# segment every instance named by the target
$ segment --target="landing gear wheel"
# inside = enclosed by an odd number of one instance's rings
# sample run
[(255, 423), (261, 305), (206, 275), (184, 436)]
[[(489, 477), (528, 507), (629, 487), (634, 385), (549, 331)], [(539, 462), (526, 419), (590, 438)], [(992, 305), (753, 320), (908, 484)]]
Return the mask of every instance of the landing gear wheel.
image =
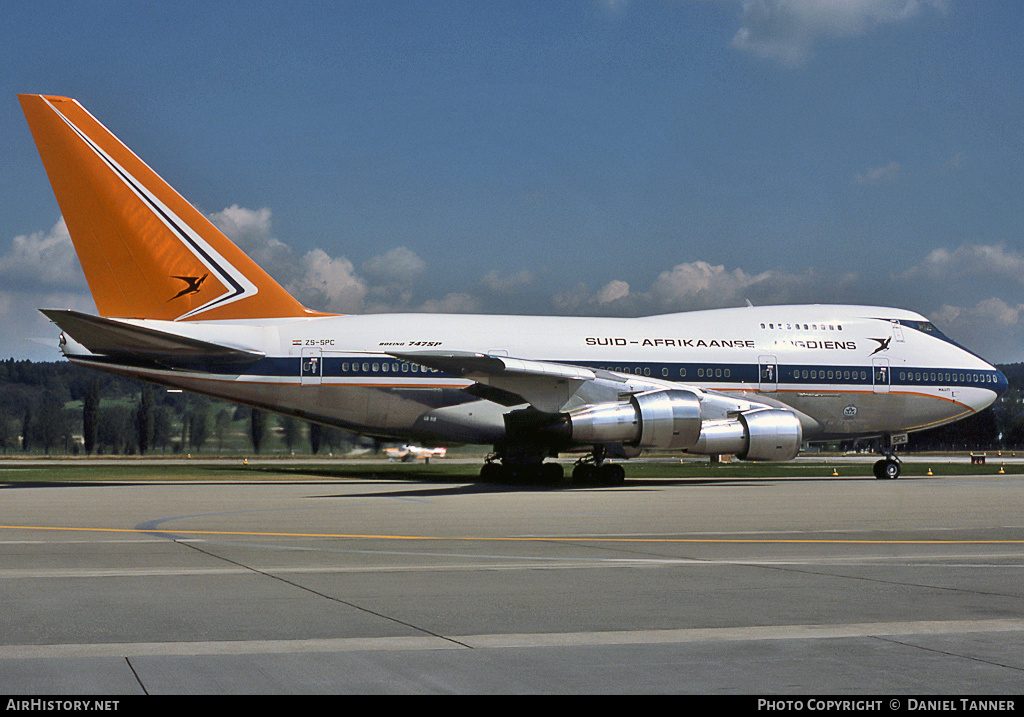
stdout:
[(598, 479), (600, 483), (611, 485), (618, 485), (625, 481), (625, 472), (621, 465), (610, 463), (605, 463), (597, 469)]
[(487, 462), (482, 467), (480, 471), (480, 478), (485, 481), (492, 482), (501, 482), (505, 477), (504, 465), (496, 462)]
[(579, 463), (573, 468), (572, 475), (573, 481), (580, 484), (601, 485), (619, 485), (625, 481), (625, 472), (621, 465), (610, 463), (603, 463), (599, 465), (592, 463)]
[(886, 458), (878, 461), (874, 464), (873, 471), (876, 478), (882, 480), (891, 480), (899, 478), (901, 471), (901, 466), (899, 462), (892, 458)]
[(587, 463), (580, 463), (575, 466), (572, 472), (572, 478), (574, 482), (581, 483), (591, 483), (595, 481), (597, 476), (597, 466)]
[(548, 463), (543, 463), (540, 467), (539, 476), (542, 483), (548, 485), (555, 485), (564, 481), (564, 467), (559, 463)]

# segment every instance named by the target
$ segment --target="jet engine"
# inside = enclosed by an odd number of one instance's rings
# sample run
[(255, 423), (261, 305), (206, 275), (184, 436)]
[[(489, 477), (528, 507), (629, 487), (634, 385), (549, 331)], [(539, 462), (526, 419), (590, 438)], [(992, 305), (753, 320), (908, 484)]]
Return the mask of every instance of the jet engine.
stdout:
[(658, 390), (633, 395), (626, 401), (595, 404), (570, 411), (562, 428), (574, 444), (597, 444), (618, 443), (638, 449), (678, 450), (699, 454), (732, 454), (746, 460), (786, 461), (796, 456), (802, 441), (802, 428), (796, 415), (786, 410), (767, 408), (746, 411), (729, 418), (703, 421), (700, 398), (693, 392), (684, 390)]

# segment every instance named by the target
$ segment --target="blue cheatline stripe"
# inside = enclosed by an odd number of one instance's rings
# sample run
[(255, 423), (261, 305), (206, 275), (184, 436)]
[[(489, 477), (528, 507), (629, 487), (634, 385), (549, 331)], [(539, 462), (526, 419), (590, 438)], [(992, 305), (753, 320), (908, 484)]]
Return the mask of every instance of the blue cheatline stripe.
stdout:
[[(572, 362), (563, 360), (556, 363), (577, 365), (592, 369), (608, 370), (634, 376), (672, 381), (681, 383), (712, 384), (717, 387), (749, 388), (759, 386), (760, 366), (756, 364), (696, 362), (680, 363), (648, 362)], [(317, 375), (323, 378), (405, 378), (430, 377), (436, 379), (450, 379), (456, 376), (395, 359), (369, 359), (364, 356), (349, 357), (321, 357), (321, 367)], [(970, 371), (933, 368), (902, 368), (890, 369), (889, 386), (910, 387), (983, 387), (1000, 393), (1006, 386), (1006, 380), (999, 371)], [(875, 382), (873, 368), (861, 365), (825, 366), (814, 364), (777, 364), (778, 386), (830, 386), (834, 385), (872, 387)], [(250, 364), (210, 363), (191, 366), (195, 371), (221, 376), (286, 377), (300, 378), (302, 359), (297, 356), (282, 357), (264, 357)], [(96, 362), (107, 363), (98, 356)]]

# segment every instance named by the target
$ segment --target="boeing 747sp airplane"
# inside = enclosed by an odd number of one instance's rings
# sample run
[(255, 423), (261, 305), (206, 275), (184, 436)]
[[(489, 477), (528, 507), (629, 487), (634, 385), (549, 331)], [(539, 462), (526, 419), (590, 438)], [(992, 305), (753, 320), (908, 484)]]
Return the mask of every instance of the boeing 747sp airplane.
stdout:
[(423, 314), (328, 315), (301, 305), (72, 98), (21, 94), (20, 100), (100, 315), (67, 310), (42, 310), (59, 328), (62, 353), (74, 363), (391, 440), (494, 445), (494, 451), (481, 470), (482, 477), (559, 480), (562, 465), (544, 460), (566, 452), (582, 454), (572, 474), (579, 480), (622, 481), (624, 469), (610, 458), (630, 458), (648, 449), (706, 455), (729, 454), (755, 461), (789, 461), (809, 441), (878, 437), (886, 448), (874, 471), (878, 478), (897, 478), (901, 468), (894, 449), (909, 433), (953, 422), (987, 408), (1006, 387), (1006, 378), (990, 364), (950, 340), (919, 314), (893, 308), (835, 305), (744, 307), (627, 319)]

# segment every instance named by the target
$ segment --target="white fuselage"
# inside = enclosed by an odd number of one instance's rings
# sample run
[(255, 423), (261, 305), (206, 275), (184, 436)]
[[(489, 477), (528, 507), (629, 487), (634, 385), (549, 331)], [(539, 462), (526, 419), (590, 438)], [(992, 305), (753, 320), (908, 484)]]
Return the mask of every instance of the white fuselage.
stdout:
[[(804, 440), (913, 432), (947, 423), (988, 407), (1007, 382), (993, 366), (942, 336), (919, 314), (891, 308), (831, 305), (734, 308), (634, 318), (591, 318), (418, 314), (345, 316), (246, 322), (161, 322), (125, 320), (132, 324), (265, 354), (263, 359), (244, 366), (205, 366), (188, 370), (128, 367), (96, 361), (71, 344), (64, 349), (70, 359), (178, 387), (373, 435), (425, 441), (488, 443), (501, 439), (509, 406), (466, 392), (476, 381), (423, 367), (411, 357), (418, 353), (464, 352), (584, 367), (601, 372), (608, 400), (625, 393), (683, 386), (792, 410), (801, 420)], [(564, 410), (603, 398), (591, 395), (565, 405)]]

